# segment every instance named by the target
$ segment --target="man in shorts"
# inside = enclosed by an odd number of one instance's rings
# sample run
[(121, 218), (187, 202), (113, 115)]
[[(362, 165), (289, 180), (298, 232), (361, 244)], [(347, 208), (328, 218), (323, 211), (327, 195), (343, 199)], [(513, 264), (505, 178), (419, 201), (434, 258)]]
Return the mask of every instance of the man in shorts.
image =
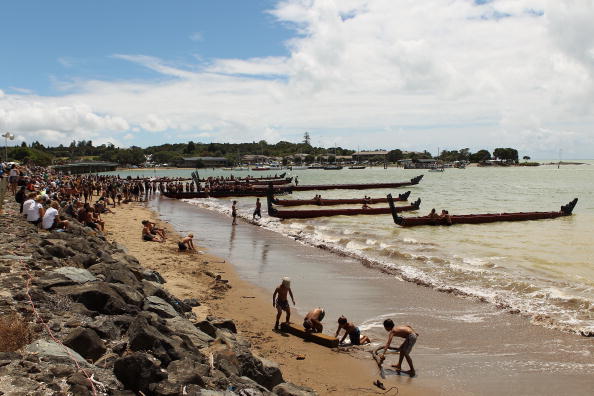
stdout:
[(304, 319), (303, 326), (307, 332), (314, 332), (321, 333), (323, 330), (323, 326), (321, 322), (325, 316), (325, 312), (323, 308), (318, 307), (312, 310), (306, 315)]
[(273, 305), (277, 310), (276, 320), (274, 330), (278, 330), (279, 326), (279, 321), (282, 314), (282, 310), (286, 312), (286, 318), (285, 323), (288, 324), (290, 323), (290, 314), (291, 314), (288, 296), (290, 296), (294, 306), (295, 304), (293, 294), (290, 285), (290, 279), (286, 277), (282, 279), (281, 284), (275, 290), (273, 294)]
[(412, 327), (408, 325), (395, 326), (394, 322), (390, 319), (386, 319), (383, 324), (386, 331), (388, 331), (388, 339), (386, 345), (375, 351), (377, 352), (383, 348), (385, 350), (380, 357), (382, 362), (385, 358), (385, 354), (390, 346), (394, 336), (404, 338), (404, 341), (398, 349), (399, 353), (399, 360), (397, 365), (391, 365), (400, 373), (403, 359), (406, 358), (408, 364), (411, 369), (407, 372), (411, 377), (415, 376), (415, 371), (412, 360), (410, 357), (410, 353), (417, 340), (418, 335)]

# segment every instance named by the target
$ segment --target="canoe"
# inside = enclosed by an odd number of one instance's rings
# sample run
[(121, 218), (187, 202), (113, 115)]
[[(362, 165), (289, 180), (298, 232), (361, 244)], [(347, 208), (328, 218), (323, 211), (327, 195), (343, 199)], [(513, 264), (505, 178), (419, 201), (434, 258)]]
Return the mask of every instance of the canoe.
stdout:
[[(250, 182), (259, 181), (268, 182), (266, 181), (286, 180), (286, 172), (285, 172), (277, 176), (269, 176), (255, 177), (251, 176), (247, 177), (239, 177), (232, 179), (225, 179), (224, 182), (233, 182), (237, 180), (241, 182), (250, 181)], [(196, 181), (195, 172), (192, 173), (193, 179), (179, 179), (182, 180), (192, 180)], [(199, 182), (205, 182), (209, 179), (199, 178)], [(175, 181), (174, 179), (170, 181)]]
[[(263, 197), (267, 195), (267, 189), (251, 189), (249, 190), (238, 190), (234, 191), (226, 190), (214, 190), (207, 193), (205, 191), (195, 192), (163, 192), (163, 195), (169, 198), (178, 199), (207, 198), (245, 197)], [(291, 192), (289, 188), (274, 188), (274, 194), (286, 194)]]
[(577, 197), (566, 205), (561, 206), (560, 211), (540, 212), (525, 212), (503, 213), (474, 214), (462, 215), (450, 215), (450, 219), (438, 217), (439, 218), (432, 218), (427, 216), (417, 217), (403, 217), (398, 215), (398, 207), (394, 205), (394, 201), (390, 195), (388, 195), (388, 202), (392, 211), (392, 215), (395, 223), (401, 226), (406, 227), (429, 225), (442, 225), (467, 224), (475, 224), (508, 221), (523, 221), (554, 218), (571, 215), (574, 208), (578, 201)]
[(384, 183), (377, 183), (355, 184), (338, 184), (316, 185), (301, 185), (293, 186), (293, 191), (307, 191), (320, 190), (343, 189), (354, 189), (358, 190), (367, 189), (394, 188), (400, 187), (404, 186), (415, 185), (419, 183), (423, 177), (423, 174), (411, 179), (411, 180), (406, 182)]
[(272, 193), (268, 190), (267, 199), (268, 216), (286, 219), (296, 219), (311, 218), (335, 216), (371, 215), (390, 214), (394, 210), (397, 212), (418, 210), (420, 206), (421, 200), (420, 198), (415, 201), (411, 205), (395, 207), (395, 210), (390, 207), (376, 208), (356, 208), (338, 209), (294, 210), (279, 210), (273, 207), (273, 202), (274, 198)]
[(362, 169), (366, 169), (366, 166), (351, 166), (347, 168), (350, 169), (357, 169), (355, 170)]
[[(369, 204), (384, 203), (388, 202), (387, 198), (371, 198), (367, 200), (363, 198), (356, 198), (352, 199), (313, 199), (291, 200), (276, 199), (272, 202), (276, 205), (285, 206), (299, 206), (306, 205), (327, 206), (347, 204), (362, 204), (366, 202)], [(394, 198), (394, 201), (407, 201), (411, 191), (406, 192), (398, 195), (398, 197)]]
[(248, 184), (253, 185), (262, 185), (266, 186), (270, 184), (277, 185), (291, 184), (293, 177), (287, 177), (289, 178), (264, 180), (254, 179), (255, 180), (238, 179), (218, 181), (219, 184), (228, 185), (244, 185)]
[(344, 167), (340, 166), (336, 165), (338, 166), (326, 166), (322, 168), (325, 170), (342, 170), (343, 168)]
[(339, 346), (339, 339), (322, 333), (314, 333), (305, 330), (301, 325), (293, 324), (281, 323), (281, 331), (289, 333), (294, 335), (305, 340), (330, 348), (335, 348)]

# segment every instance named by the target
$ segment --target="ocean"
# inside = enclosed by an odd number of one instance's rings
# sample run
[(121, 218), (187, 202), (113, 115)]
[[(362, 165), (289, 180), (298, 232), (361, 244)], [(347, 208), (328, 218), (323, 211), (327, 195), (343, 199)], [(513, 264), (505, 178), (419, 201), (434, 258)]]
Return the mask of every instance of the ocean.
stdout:
[[(548, 220), (439, 227), (430, 226), (403, 228), (393, 223), (391, 215), (365, 216), (344, 216), (310, 219), (281, 220), (267, 216), (265, 198), (263, 202), (263, 219), (257, 222), (260, 226), (303, 244), (319, 247), (359, 262), (363, 266), (393, 275), (395, 279), (420, 284), (441, 291), (479, 299), (507, 312), (518, 313), (536, 325), (582, 334), (594, 334), (594, 161), (582, 161), (585, 165), (545, 165), (537, 167), (469, 167), (465, 169), (447, 169), (442, 173), (396, 168), (370, 168), (359, 170), (297, 170), (288, 174), (298, 176), (300, 184), (392, 182), (404, 181), (421, 174), (425, 175), (420, 184), (398, 189), (310, 191), (290, 194), (291, 199), (311, 198), (318, 192), (325, 198), (383, 197), (389, 193), (396, 194), (411, 190), (410, 201), (422, 198), (419, 212), (403, 212), (404, 216), (426, 215), (433, 207), (439, 212), (445, 208), (452, 214), (487, 213), (557, 210), (575, 197), (580, 198), (572, 216)], [(243, 198), (186, 200), (188, 204), (229, 215), (232, 199), (238, 200), (240, 217), (251, 220), (256, 197)], [(189, 176), (193, 170), (170, 170), (115, 172), (122, 176), (161, 177)], [(271, 172), (236, 172), (217, 170), (198, 170), (201, 177), (224, 175), (267, 175)], [(290, 209), (317, 208), (304, 206)]]

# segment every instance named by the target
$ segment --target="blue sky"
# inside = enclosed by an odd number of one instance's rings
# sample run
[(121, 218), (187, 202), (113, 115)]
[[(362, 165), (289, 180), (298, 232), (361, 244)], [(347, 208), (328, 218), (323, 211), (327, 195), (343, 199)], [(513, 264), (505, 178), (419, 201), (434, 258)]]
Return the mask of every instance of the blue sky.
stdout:
[(299, 141), (308, 130), (315, 145), (371, 149), (435, 150), (441, 149), (513, 147), (534, 158), (556, 158), (560, 147), (568, 158), (593, 158), (594, 150), (594, 4), (589, 0), (450, 0), (258, 0), (114, 1), (3, 1), (0, 28), (0, 129), (15, 134), (18, 141), (66, 144), (73, 140), (91, 140), (97, 144), (111, 142), (121, 147), (192, 141), (238, 142), (264, 139), (273, 143), (280, 140)]
[(40, 94), (57, 94), (53, 81), (81, 78), (106, 79), (143, 79), (158, 78), (159, 74), (137, 65), (113, 57), (114, 54), (148, 54), (182, 63), (208, 62), (211, 58), (243, 58), (288, 54), (284, 42), (292, 34), (265, 12), (274, 4), (272, 0), (161, 1), (149, 0), (54, 1), (40, 0), (3, 2), (0, 30), (2, 53), (12, 55), (0, 63), (0, 88), (9, 93), (12, 87), (32, 90)]

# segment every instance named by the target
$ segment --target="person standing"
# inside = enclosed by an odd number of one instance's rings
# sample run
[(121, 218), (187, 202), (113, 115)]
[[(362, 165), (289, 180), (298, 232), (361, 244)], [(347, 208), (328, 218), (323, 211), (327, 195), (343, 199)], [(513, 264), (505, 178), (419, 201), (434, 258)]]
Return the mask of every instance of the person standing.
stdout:
[(233, 219), (232, 224), (232, 225), (236, 225), (237, 224), (236, 220), (237, 216), (237, 201), (233, 201), (232, 206), (232, 212), (231, 214)]
[(276, 322), (275, 323), (274, 330), (278, 330), (279, 326), (279, 321), (282, 314), (282, 310), (286, 312), (286, 318), (285, 323), (288, 324), (290, 323), (290, 314), (291, 314), (288, 296), (290, 296), (294, 306), (295, 302), (293, 295), (290, 285), (290, 279), (286, 277), (282, 279), (281, 284), (275, 290), (273, 294), (273, 305), (277, 310)]
[(259, 198), (257, 198), (256, 203), (256, 207), (253, 214), (253, 219), (254, 221), (256, 216), (258, 216), (261, 220), (261, 203)]

